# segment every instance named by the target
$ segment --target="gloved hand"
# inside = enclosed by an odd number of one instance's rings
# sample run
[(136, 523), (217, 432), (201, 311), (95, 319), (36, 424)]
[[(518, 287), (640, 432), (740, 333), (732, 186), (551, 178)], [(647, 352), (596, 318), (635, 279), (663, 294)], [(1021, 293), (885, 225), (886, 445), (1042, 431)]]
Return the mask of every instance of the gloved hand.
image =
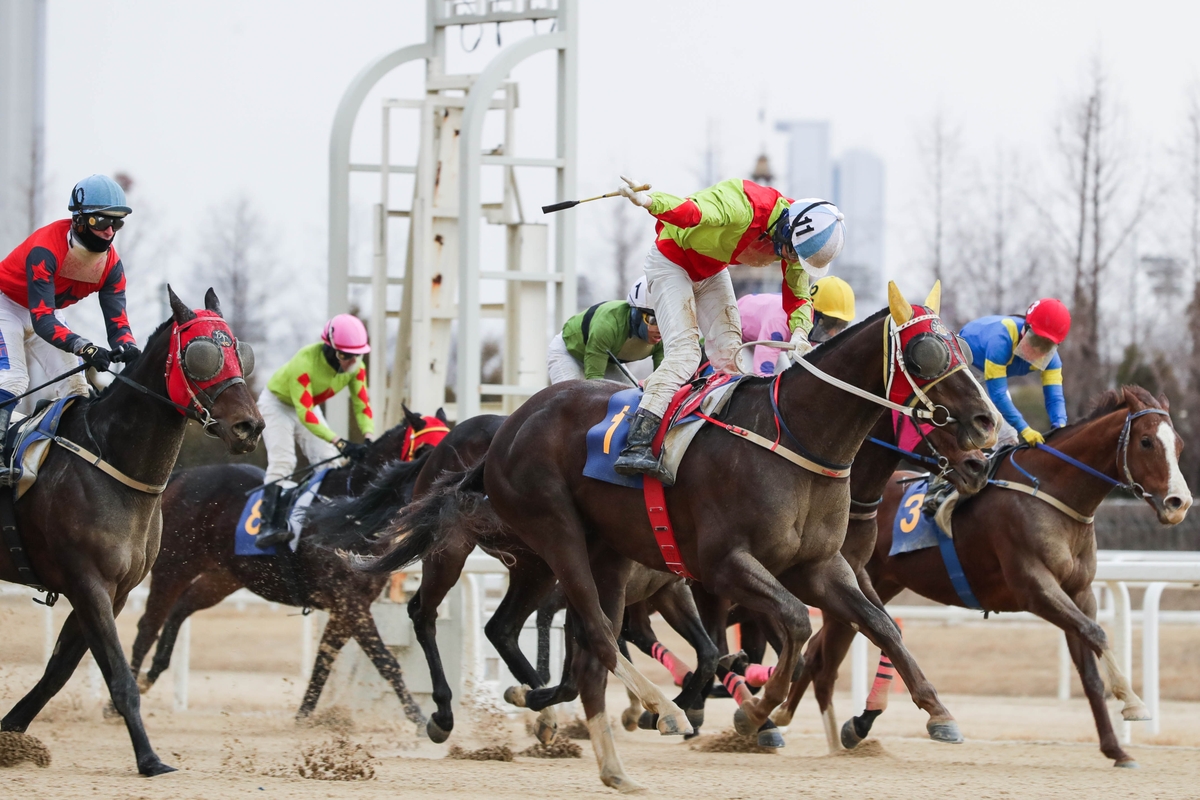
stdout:
[(112, 361), (131, 365), (140, 357), (141, 353), (140, 349), (135, 345), (131, 343), (124, 343), (119, 345), (111, 351)]
[(1028, 426), (1019, 432), (1021, 437), (1025, 442), (1025, 443), (1031, 446), (1044, 443), (1045, 441), (1044, 436), (1039, 432)]
[(628, 199), (634, 204), (640, 207), (647, 209), (651, 207), (653, 200), (648, 191), (634, 191), (640, 185), (626, 176), (620, 176), (621, 180), (625, 182), (626, 186), (620, 187), (619, 194)]
[(335, 442), (335, 445), (341, 454), (353, 460), (359, 460), (365, 457), (368, 450), (367, 445), (353, 442), (346, 439), (340, 439)]
[(106, 371), (109, 367), (112, 361), (112, 355), (110, 351), (95, 344), (88, 342), (78, 349), (75, 353), (88, 365), (100, 371)]
[(798, 327), (791, 335), (790, 341), (794, 349), (790, 351), (790, 355), (793, 361), (798, 361), (814, 349), (814, 346), (809, 340), (807, 332)]

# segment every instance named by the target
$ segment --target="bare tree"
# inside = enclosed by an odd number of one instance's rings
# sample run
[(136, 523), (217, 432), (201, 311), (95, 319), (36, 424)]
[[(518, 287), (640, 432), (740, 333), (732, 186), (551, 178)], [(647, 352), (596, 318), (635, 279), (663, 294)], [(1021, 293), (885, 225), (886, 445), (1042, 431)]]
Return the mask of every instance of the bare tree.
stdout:
[(943, 309), (950, 318), (954, 317), (955, 299), (953, 282), (949, 281), (952, 261), (948, 244), (953, 240), (954, 216), (951, 212), (956, 199), (956, 191), (952, 181), (961, 153), (961, 139), (959, 130), (951, 125), (940, 108), (918, 138), (918, 149), (925, 171), (926, 192), (928, 201), (925, 237), (926, 264), (932, 278), (943, 282)]
[(266, 307), (270, 294), (271, 280), (275, 268), (261, 219), (246, 198), (242, 197), (211, 211), (200, 255), (194, 265), (193, 281), (199, 290), (210, 286), (215, 289), (221, 301), (223, 316), (238, 337), (255, 344), (265, 343), (268, 337)]
[(1194, 82), (1187, 93), (1187, 113), (1181, 142), (1179, 175), (1185, 200), (1188, 262), (1193, 283), (1192, 298), (1187, 310), (1187, 328), (1191, 346), (1187, 361), (1186, 378), (1189, 390), (1185, 396), (1182, 430), (1190, 447), (1185, 447), (1183, 469), (1190, 484), (1195, 485), (1200, 479), (1200, 85)]
[(622, 202), (614, 204), (611, 220), (610, 237), (613, 259), (613, 271), (616, 284), (614, 297), (622, 297), (641, 272), (640, 247), (643, 243), (644, 231), (632, 215), (630, 205)]

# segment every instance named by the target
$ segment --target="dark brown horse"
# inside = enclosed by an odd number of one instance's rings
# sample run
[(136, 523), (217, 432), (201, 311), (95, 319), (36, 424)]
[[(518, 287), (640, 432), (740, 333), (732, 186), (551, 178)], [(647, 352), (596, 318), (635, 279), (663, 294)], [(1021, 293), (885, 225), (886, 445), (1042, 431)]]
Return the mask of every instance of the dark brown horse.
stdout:
[[(774, 380), (748, 378), (722, 415), (737, 436), (710, 424), (697, 433), (675, 484), (666, 495), (683, 563), (709, 591), (775, 618), (784, 632), (784, 656), (760, 695), (737, 710), (735, 725), (744, 732), (756, 731), (785, 696), (811, 630), (805, 601), (858, 625), (897, 662), (916, 703), (929, 712), (931, 737), (958, 739), (957, 725), (904, 647), (891, 620), (862, 594), (840, 551), (849, 511), (848, 465), (881, 414), (883, 397), (890, 393), (889, 377), (921, 388), (922, 403), (943, 424), (956, 419), (961, 448), (990, 445), (996, 435), (991, 407), (934, 307), (911, 307), (891, 286), (889, 307), (835, 338)], [(625, 605), (624, 590), (632, 561), (661, 570), (667, 567), (651, 533), (642, 493), (583, 477), (586, 429), (604, 416), (616, 384), (570, 381), (539, 392), (503, 423), (482, 463), (463, 474), (458, 482), (403, 511), (393, 548), (369, 568), (392, 570), (439, 546), (447, 522), (474, 510), (485, 494), (498, 517), (554, 569), (577, 619), (581, 658), (576, 660), (575, 671), (603, 782), (626, 791), (640, 788), (623, 773), (604, 711), (605, 672), (611, 671), (658, 716), (660, 733), (686, 733), (685, 713), (619, 653), (616, 637)], [(811, 465), (804, 468), (744, 438), (738, 431), (771, 437)]]
[[(400, 667), (381, 639), (369, 608), (387, 583), (386, 576), (371, 576), (350, 569), (343, 560), (308, 540), (308, 525), (294, 554), (235, 556), (234, 536), (249, 490), (261, 485), (265, 473), (255, 466), (226, 464), (202, 466), (177, 472), (163, 496), (163, 546), (151, 571), (150, 593), (132, 650), (131, 664), (135, 676), (155, 639), (159, 642), (149, 671), (139, 678), (139, 688), (145, 693), (168, 667), (181, 624), (192, 614), (215, 605), (242, 586), (271, 601), (285, 605), (318, 608), (329, 613), (309, 684), (296, 717), (302, 718), (314, 711), (335, 659), (348, 638), (353, 637), (398, 696), (409, 719), (418, 724), (425, 720), (405, 685)], [(381, 469), (388, 466), (385, 492), (400, 506), (410, 498), (413, 485), (431, 447), (418, 444), (415, 461), (402, 461), (403, 456), (412, 454), (415, 433), (446, 421), (440, 408), (435, 418), (426, 418), (405, 409), (406, 419), (369, 444), (365, 458), (327, 472), (318, 493), (322, 499), (362, 494)]]
[[(16, 517), (26, 552), (43, 587), (69, 598), (72, 607), (41, 680), (0, 722), (1, 730), (22, 732), (69, 679), (86, 650), (90, 649), (106, 682), (114, 706), (126, 722), (140, 774), (151, 776), (173, 771), (153, 752), (141, 718), (139, 694), (114, 625), (129, 593), (146, 575), (158, 554), (162, 524), (161, 495), (127, 486), (66, 450), (55, 446), (49, 452), (36, 483), (16, 504)], [(168, 398), (167, 373), (185, 385), (195, 402), (190, 407), (233, 453), (245, 453), (255, 448), (264, 425), (244, 380), (232, 333), (220, 318), (219, 302), (211, 289), (205, 297), (206, 311), (193, 312), (170, 292), (172, 318), (158, 328), (146, 343), (144, 354), (120, 374), (137, 387), (118, 380), (94, 399), (77, 400), (63, 415), (57, 435), (91, 449), (133, 481), (165, 485), (178, 457), (188, 419)], [(200, 329), (215, 332), (207, 341), (229, 342), (215, 354), (221, 365), (222, 384), (197, 380), (180, 369), (189, 362), (180, 346)], [(0, 552), (0, 580), (21, 582), (9, 551)]]
[[(1091, 589), (1096, 567), (1096, 539), (1090, 518), (1115, 484), (1126, 484), (1143, 496), (1165, 526), (1181, 522), (1193, 500), (1177, 464), (1182, 444), (1171, 423), (1165, 398), (1156, 399), (1138, 386), (1101, 394), (1088, 418), (1051, 433), (1046, 444), (1106, 477), (1102, 478), (1043, 449), (1020, 449), (1004, 459), (995, 480), (1027, 486), (1036, 478), (1042, 498), (993, 485), (953, 509), (952, 530), (954, 545), (970, 588), (984, 610), (1003, 612), (1029, 611), (1062, 629), (1094, 715), (1102, 752), (1119, 766), (1137, 766), (1117, 741), (1104, 701), (1104, 684), (1097, 668), (1096, 656), (1104, 662), (1115, 697), (1122, 701), (1125, 720), (1146, 719), (1147, 711), (1118, 667), (1104, 632), (1096, 621), (1096, 601)], [(887, 601), (906, 588), (945, 605), (962, 605), (937, 548), (890, 556), (893, 522), (902, 493), (901, 475), (889, 484), (878, 516), (875, 549), (866, 570), (881, 599)], [(813, 685), (831, 688), (854, 631), (832, 620), (815, 638), (811, 649), (824, 654), (814, 664)], [(881, 707), (847, 722), (841, 740), (850, 748), (866, 735)], [(1046, 496), (1064, 504), (1069, 513), (1045, 501)]]

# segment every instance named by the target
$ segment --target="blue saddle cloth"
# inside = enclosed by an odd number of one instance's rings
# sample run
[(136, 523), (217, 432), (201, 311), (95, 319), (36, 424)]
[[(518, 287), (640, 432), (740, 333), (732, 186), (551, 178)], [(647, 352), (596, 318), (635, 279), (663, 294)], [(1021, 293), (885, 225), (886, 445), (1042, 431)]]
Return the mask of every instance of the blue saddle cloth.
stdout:
[(643, 393), (642, 388), (632, 387), (616, 393), (610, 398), (604, 419), (590, 429), (586, 435), (587, 457), (583, 472), (584, 476), (614, 484), (639, 489), (643, 487), (642, 475), (628, 476), (617, 474), (613, 469), (613, 465), (626, 443), (629, 430), (629, 422), (637, 408)]
[(974, 594), (966, 577), (957, 553), (954, 540), (942, 530), (931, 515), (925, 513), (922, 507), (926, 496), (928, 481), (916, 481), (909, 486), (902, 499), (893, 523), (892, 544), (889, 552), (891, 556), (934, 547), (938, 548), (952, 585), (962, 604), (967, 608), (982, 609), (982, 606)]
[[(278, 544), (267, 548), (258, 548), (255, 543), (255, 537), (260, 533), (262, 526), (261, 506), (264, 490), (260, 488), (251, 494), (247, 499), (235, 530), (235, 556), (267, 556), (279, 554)], [(299, 505), (306, 508), (318, 491), (329, 469), (325, 468), (317, 471), (296, 491), (292, 495), (292, 502), (287, 515), (290, 527), (295, 531), (300, 521), (292, 519), (294, 509)], [(308, 502), (300, 502), (306, 496)]]
[[(33, 444), (54, 438), (66, 408), (82, 395), (73, 395), (56, 399), (27, 418), (11, 426), (7, 434), (5, 453), (7, 462), (15, 468), (21, 469), (29, 449)], [(35, 475), (37, 464), (30, 466), (31, 471), (30, 475)], [(27, 491), (28, 486), (22, 488)]]

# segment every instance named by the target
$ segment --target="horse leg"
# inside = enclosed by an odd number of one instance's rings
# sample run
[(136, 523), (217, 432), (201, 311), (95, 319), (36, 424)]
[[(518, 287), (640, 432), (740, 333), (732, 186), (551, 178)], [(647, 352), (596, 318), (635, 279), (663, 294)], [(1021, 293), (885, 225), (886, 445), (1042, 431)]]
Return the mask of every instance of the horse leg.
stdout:
[[(704, 720), (704, 704), (708, 687), (711, 686), (718, 659), (717, 647), (708, 635), (690, 591), (684, 581), (674, 581), (661, 589), (651, 598), (651, 602), (671, 627), (683, 636), (693, 648), (697, 657), (697, 666), (684, 680), (676, 702), (685, 709), (690, 723), (698, 730)], [(645, 623), (649, 629), (649, 618)]]
[(550, 671), (550, 634), (554, 616), (561, 609), (565, 608), (565, 597), (560, 587), (556, 585), (555, 589), (549, 593), (539, 606), (537, 612), (536, 620), (538, 635), (537, 671), (542, 685), (548, 684), (551, 678)]
[[(137, 634), (131, 650), (131, 670), (137, 678), (143, 662), (151, 647), (157, 639), (159, 632), (178, 598), (187, 588), (194, 576), (164, 572), (152, 572), (149, 590), (144, 612), (137, 624)], [(139, 678), (139, 688), (143, 693), (149, 688), (149, 684), (143, 685)]]
[(756, 732), (767, 722), (770, 712), (786, 699), (792, 676), (801, 661), (800, 647), (811, 634), (811, 625), (805, 605), (784, 587), (759, 561), (746, 551), (735, 551), (716, 566), (709, 588), (712, 592), (760, 613), (775, 616), (784, 635), (783, 648), (776, 670), (768, 680), (759, 696), (748, 699), (740, 705), (734, 716), (735, 729), (744, 736)]
[(81, 629), (77, 613), (72, 610), (62, 627), (54, 649), (41, 678), (32, 690), (19, 701), (0, 722), (0, 731), (24, 732), (40, 711), (62, 688), (74, 672), (87, 649), (87, 644)]
[(71, 598), (82, 632), (107, 684), (114, 706), (124, 719), (134, 749), (139, 772), (143, 775), (154, 776), (176, 770), (162, 762), (152, 749), (140, 715), (140, 695), (118, 637), (115, 620), (113, 603), (98, 581), (81, 576), (82, 589), (77, 596)]
[[(638, 729), (640, 720), (643, 712), (643, 708), (640, 700), (633, 692), (626, 688), (629, 705), (622, 713), (621, 718), (622, 726), (628, 731), (634, 731)], [(624, 635), (625, 632), (623, 628), (623, 636), (618, 641), (619, 648), (623, 656), (628, 659), (630, 658), (628, 650), (627, 640)], [(624, 627), (629, 627), (627, 622)]]
[(405, 683), (402, 670), (395, 658), (383, 643), (375, 622), (371, 614), (368, 600), (365, 608), (352, 608), (345, 611), (350, 620), (354, 638), (380, 674), (391, 685), (402, 705), (406, 718), (418, 725), (425, 724), (426, 720), (418, 705), (412, 697)]
[(296, 715), (297, 721), (308, 717), (315, 709), (336, 657), (351, 635), (351, 631), (347, 614), (336, 612), (331, 613), (322, 635), (306, 692)]
[(541, 677), (519, 648), (519, 635), (527, 619), (537, 610), (547, 593), (554, 586), (554, 576), (548, 565), (539, 559), (531, 557), (520, 557), (509, 569), (509, 585), (504, 597), (485, 626), (485, 633), (517, 680), (524, 686), (537, 687), (542, 685)]
[(214, 606), (243, 585), (236, 578), (224, 572), (204, 573), (191, 583), (171, 607), (162, 629), (151, 666), (147, 673), (138, 680), (141, 693), (146, 693), (169, 666), (175, 643), (182, 624), (194, 613)]
[(795, 568), (786, 573), (787, 585), (807, 601), (821, 608), (825, 613), (855, 626), (889, 657), (905, 681), (915, 704), (931, 716), (926, 727), (932, 740), (960, 744), (963, 740), (956, 721), (939, 699), (935, 690), (901, 640), (898, 628), (886, 613), (868, 600), (858, 587), (857, 579), (842, 555), (838, 553), (827, 562)]
[(417, 641), (421, 645), (429, 668), (432, 686), (432, 695), (436, 708), (426, 724), (427, 736), (437, 744), (447, 740), (454, 726), (451, 690), (445, 673), (436, 639), (436, 622), (439, 606), (460, 577), (467, 558), (474, 547), (474, 542), (455, 537), (445, 548), (437, 550), (423, 560), (420, 586), (409, 601), (407, 609)]

